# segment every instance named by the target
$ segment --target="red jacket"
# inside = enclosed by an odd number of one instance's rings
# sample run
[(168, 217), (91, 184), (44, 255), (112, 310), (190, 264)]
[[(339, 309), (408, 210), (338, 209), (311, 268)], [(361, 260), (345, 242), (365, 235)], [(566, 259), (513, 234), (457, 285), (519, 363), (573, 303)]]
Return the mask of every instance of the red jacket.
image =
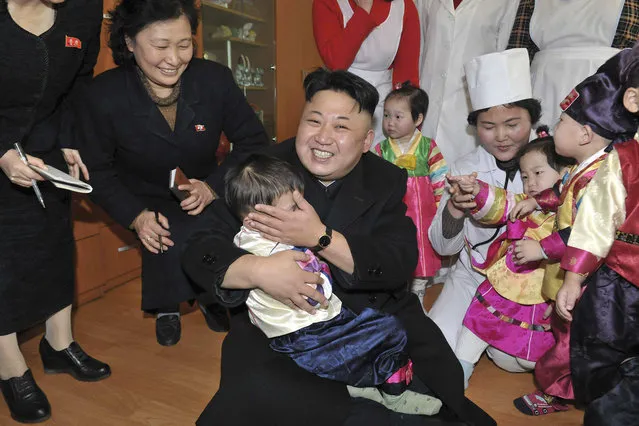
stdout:
[[(336, 0), (313, 0), (313, 27), (316, 44), (321, 57), (328, 68), (332, 70), (341, 69), (349, 69), (362, 43), (368, 36), (372, 30), (386, 20), (390, 11), (390, 2), (382, 0), (374, 0), (370, 14), (356, 4), (354, 0), (348, 0), (355, 13), (344, 28), (343, 21), (343, 16)], [(392, 65), (393, 73), (393, 85), (409, 80), (414, 86), (419, 86), (420, 29), (418, 12), (413, 0), (393, 0), (405, 2), (405, 9), (402, 33), (398, 50)]]

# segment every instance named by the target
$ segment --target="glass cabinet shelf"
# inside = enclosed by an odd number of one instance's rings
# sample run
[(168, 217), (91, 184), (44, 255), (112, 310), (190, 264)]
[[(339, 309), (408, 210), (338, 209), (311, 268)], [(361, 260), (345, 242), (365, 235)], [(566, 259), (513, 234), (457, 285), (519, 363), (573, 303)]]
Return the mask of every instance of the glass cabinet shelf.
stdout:
[(201, 0), (202, 34), (203, 55), (205, 59), (212, 60), (223, 64), (230, 68), (238, 85), (245, 95), (249, 103), (261, 119), (270, 138), (275, 137), (275, 24), (275, 0)]

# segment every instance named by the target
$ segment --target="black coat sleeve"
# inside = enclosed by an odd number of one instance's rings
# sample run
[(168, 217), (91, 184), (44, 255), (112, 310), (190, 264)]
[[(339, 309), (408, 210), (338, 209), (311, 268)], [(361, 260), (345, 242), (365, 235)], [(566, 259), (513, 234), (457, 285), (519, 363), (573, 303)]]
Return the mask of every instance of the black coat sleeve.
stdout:
[(221, 165), (205, 180), (220, 197), (224, 195), (224, 177), (227, 170), (232, 166), (237, 163), (245, 156), (269, 145), (269, 140), (262, 124), (256, 114), (235, 82), (230, 70), (224, 66), (221, 80), (219, 84), (226, 88), (222, 102), (223, 102), (222, 130), (232, 145), (233, 149), (230, 154)]
[(80, 69), (76, 76), (72, 86), (62, 106), (63, 110), (61, 129), (59, 137), (59, 144), (61, 148), (76, 148), (75, 137), (73, 129), (76, 124), (74, 120), (76, 111), (81, 108), (87, 95), (87, 89), (92, 81), (95, 67), (100, 49), (100, 37), (102, 25), (102, 1), (93, 0), (91, 7), (92, 31), (93, 33), (88, 41), (86, 53)]
[(95, 84), (90, 87), (86, 101), (77, 111), (76, 116), (77, 123), (76, 130), (77, 148), (81, 151), (84, 161), (90, 172), (90, 183), (93, 188), (91, 199), (103, 208), (117, 222), (125, 228), (129, 228), (134, 219), (146, 208), (142, 200), (131, 192), (118, 177), (118, 173), (115, 164), (115, 159), (119, 145), (114, 130), (115, 121), (110, 113), (103, 100), (108, 98), (108, 86), (98, 84), (98, 79)]
[(332, 271), (342, 286), (346, 290), (383, 291), (393, 291), (405, 286), (411, 278), (417, 264), (418, 256), (416, 229), (411, 219), (406, 216), (406, 206), (403, 201), (406, 190), (407, 176), (405, 171), (401, 170), (389, 195), (384, 202), (381, 212), (377, 217), (369, 233), (351, 232), (347, 229), (342, 232), (346, 239), (351, 250), (355, 267), (353, 274), (349, 275), (333, 267)]
[(214, 295), (220, 304), (231, 307), (238, 306), (245, 302), (248, 296), (248, 290), (231, 290), (222, 288), (221, 286), (229, 266), (240, 257), (249, 253), (236, 247), (233, 242), (234, 236), (240, 228), (241, 224), (231, 213), (222, 200), (217, 200), (209, 207), (213, 209), (213, 217), (209, 230), (194, 234), (187, 242), (182, 257), (182, 265), (186, 273), (195, 284), (206, 292)]

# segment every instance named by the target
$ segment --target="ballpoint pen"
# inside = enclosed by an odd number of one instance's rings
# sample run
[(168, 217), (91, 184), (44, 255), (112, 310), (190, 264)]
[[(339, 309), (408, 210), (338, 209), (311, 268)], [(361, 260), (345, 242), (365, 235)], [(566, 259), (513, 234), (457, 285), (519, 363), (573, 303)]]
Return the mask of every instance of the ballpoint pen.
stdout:
[[(42, 195), (36, 180), (32, 179), (31, 181), (33, 189), (39, 202), (43, 208), (46, 208)], [(19, 142), (14, 143), (14, 147), (24, 164), (28, 166), (28, 160)]]
[[(158, 241), (160, 248), (159, 247), (160, 253), (161, 254), (163, 254), (162, 239), (161, 235), (159, 233), (158, 235)], [(155, 212), (155, 216), (156, 222), (162, 226), (159, 220), (159, 214), (156, 210)]]

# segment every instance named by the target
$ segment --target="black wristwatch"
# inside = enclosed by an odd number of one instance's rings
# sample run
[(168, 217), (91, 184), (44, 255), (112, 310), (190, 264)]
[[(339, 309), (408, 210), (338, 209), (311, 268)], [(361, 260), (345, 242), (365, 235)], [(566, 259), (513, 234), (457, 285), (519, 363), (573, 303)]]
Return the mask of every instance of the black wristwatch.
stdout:
[(326, 225), (326, 229), (324, 234), (319, 238), (318, 243), (313, 249), (313, 251), (319, 251), (327, 248), (330, 244), (332, 240), (332, 229)]

